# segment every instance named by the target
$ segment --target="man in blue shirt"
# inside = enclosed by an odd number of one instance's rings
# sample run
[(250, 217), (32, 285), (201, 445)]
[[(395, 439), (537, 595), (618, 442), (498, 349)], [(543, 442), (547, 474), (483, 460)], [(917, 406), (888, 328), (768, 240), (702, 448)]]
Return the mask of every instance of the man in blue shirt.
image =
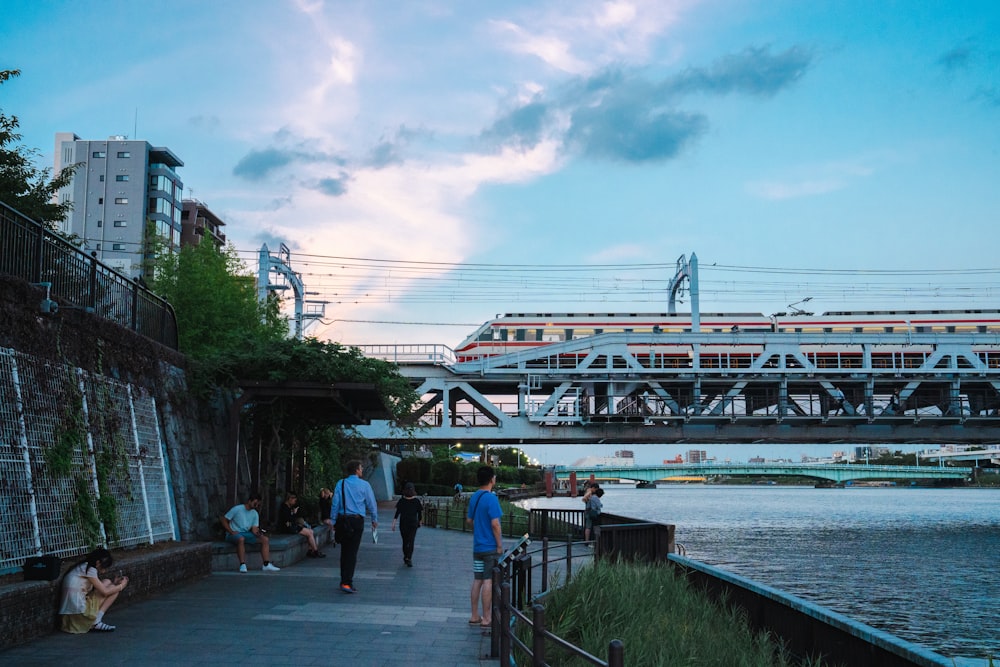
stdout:
[[(473, 568), (474, 578), (471, 591), (471, 607), (472, 611), (469, 624), (478, 624), (485, 629), (491, 627), (492, 601), (492, 572), (503, 549), (500, 519), (503, 515), (498, 498), (492, 491), (496, 481), (494, 469), (489, 466), (482, 466), (477, 472), (477, 481), (479, 488), (470, 499), (467, 517), (473, 528)], [(482, 605), (482, 614), (479, 608), (480, 598)]]
[(344, 478), (338, 482), (334, 490), (331, 516), (336, 522), (340, 515), (344, 515), (348, 533), (339, 539), (342, 547), (340, 557), (341, 582), (339, 587), (342, 592), (352, 594), (358, 592), (353, 586), (353, 577), (356, 566), (357, 556), (364, 530), (365, 513), (370, 514), (372, 530), (376, 530), (378, 523), (377, 506), (372, 486), (361, 477), (363, 470), (360, 460), (350, 460), (344, 467)]

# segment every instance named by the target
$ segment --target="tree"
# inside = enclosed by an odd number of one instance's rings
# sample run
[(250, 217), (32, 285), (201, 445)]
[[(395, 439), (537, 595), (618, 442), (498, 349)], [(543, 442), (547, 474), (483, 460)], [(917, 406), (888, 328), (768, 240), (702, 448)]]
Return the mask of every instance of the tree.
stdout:
[[(65, 168), (54, 178), (50, 178), (51, 169), (39, 169), (34, 163), (38, 156), (37, 150), (18, 145), (23, 136), (16, 131), (20, 125), (16, 116), (6, 114), (0, 108), (0, 200), (33, 220), (53, 228), (66, 217), (72, 206), (72, 202), (52, 203), (53, 197), (60, 189), (69, 184), (78, 165), (72, 165)], [(0, 85), (12, 78), (20, 75), (20, 70), (0, 70)]]

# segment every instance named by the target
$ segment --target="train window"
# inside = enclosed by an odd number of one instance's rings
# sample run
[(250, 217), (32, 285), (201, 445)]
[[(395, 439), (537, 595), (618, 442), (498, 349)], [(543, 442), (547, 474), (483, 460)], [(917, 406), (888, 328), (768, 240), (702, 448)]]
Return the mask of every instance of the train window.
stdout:
[(565, 329), (564, 332), (564, 340), (568, 341), (573, 339), (573, 334), (574, 330), (572, 329)]
[(915, 327), (915, 332), (918, 333), (927, 333), (928, 331), (928, 327), (924, 326), (919, 326)]
[(544, 340), (544, 330), (542, 329), (536, 329), (535, 332), (535, 340), (536, 342), (540, 342)]
[(508, 333), (509, 333), (507, 329), (501, 329), (499, 333), (500, 333), (500, 340), (503, 341), (507, 341), (508, 339)]
[(977, 325), (976, 329), (978, 333), (987, 333), (987, 327), (984, 325)]
[(854, 333), (862, 333), (864, 332), (864, 328), (862, 327), (855, 327), (854, 329)]
[(563, 340), (563, 331), (555, 329), (545, 329), (543, 335), (543, 340), (546, 342), (559, 342)]
[(825, 327), (824, 329), (823, 327), (823, 333), (832, 333), (833, 331), (833, 329), (829, 327)]
[(515, 341), (526, 341), (526, 329), (515, 329)]
[(894, 331), (894, 327), (888, 326), (886, 327), (884, 327), (884, 332), (887, 333), (893, 333)]
[(599, 328), (595, 328), (593, 331), (593, 332), (595, 335), (603, 333), (603, 329)]
[(946, 332), (949, 333), (955, 333), (956, 331), (956, 327), (954, 326), (946, 326)]
[(489, 341), (493, 340), (493, 331), (486, 331), (481, 333), (478, 339), (480, 341)]

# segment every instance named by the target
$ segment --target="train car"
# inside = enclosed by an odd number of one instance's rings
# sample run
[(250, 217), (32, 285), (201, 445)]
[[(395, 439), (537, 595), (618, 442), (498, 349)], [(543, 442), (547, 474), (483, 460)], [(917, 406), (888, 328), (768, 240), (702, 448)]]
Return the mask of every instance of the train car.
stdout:
[[(700, 331), (712, 333), (728, 333), (761, 331), (811, 334), (834, 333), (1000, 333), (1000, 310), (971, 309), (967, 310), (839, 311), (816, 314), (805, 312), (779, 313), (769, 317), (759, 313), (701, 313)], [(682, 333), (691, 331), (691, 315), (687, 313), (507, 313), (487, 321), (458, 345), (455, 351), (457, 362), (470, 361), (608, 333)], [(723, 344), (702, 346), (700, 356), (702, 367), (745, 367), (753, 355), (760, 352), (760, 346)], [(675, 345), (646, 345), (636, 353), (653, 365), (682, 367), (686, 365), (690, 347)], [(842, 351), (825, 347), (816, 357), (834, 355), (836, 364), (843, 366)], [(854, 347), (853, 353), (860, 364), (860, 355)], [(879, 365), (887, 360), (872, 360)], [(579, 351), (568, 356), (581, 356)]]

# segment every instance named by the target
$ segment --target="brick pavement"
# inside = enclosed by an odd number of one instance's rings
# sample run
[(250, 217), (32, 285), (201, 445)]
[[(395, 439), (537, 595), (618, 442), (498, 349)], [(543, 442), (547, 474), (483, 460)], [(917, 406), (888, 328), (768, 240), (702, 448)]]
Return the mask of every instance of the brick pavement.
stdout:
[(412, 569), (403, 564), (399, 533), (389, 532), (393, 511), (385, 505), (380, 510), (379, 544), (372, 544), (367, 525), (355, 576), (356, 596), (339, 593), (339, 549), (326, 548), (326, 559), (306, 559), (277, 573), (238, 573), (235, 556), (232, 571), (217, 573), (157, 597), (120, 608), (112, 608), (105, 620), (119, 628), (113, 633), (91, 633), (75, 636), (57, 632), (0, 653), (0, 665), (72, 665), (323, 665), (479, 667), (498, 663), (483, 657), (489, 652), (489, 637), (468, 624), (471, 576), (471, 534), (423, 527), (417, 535)]

